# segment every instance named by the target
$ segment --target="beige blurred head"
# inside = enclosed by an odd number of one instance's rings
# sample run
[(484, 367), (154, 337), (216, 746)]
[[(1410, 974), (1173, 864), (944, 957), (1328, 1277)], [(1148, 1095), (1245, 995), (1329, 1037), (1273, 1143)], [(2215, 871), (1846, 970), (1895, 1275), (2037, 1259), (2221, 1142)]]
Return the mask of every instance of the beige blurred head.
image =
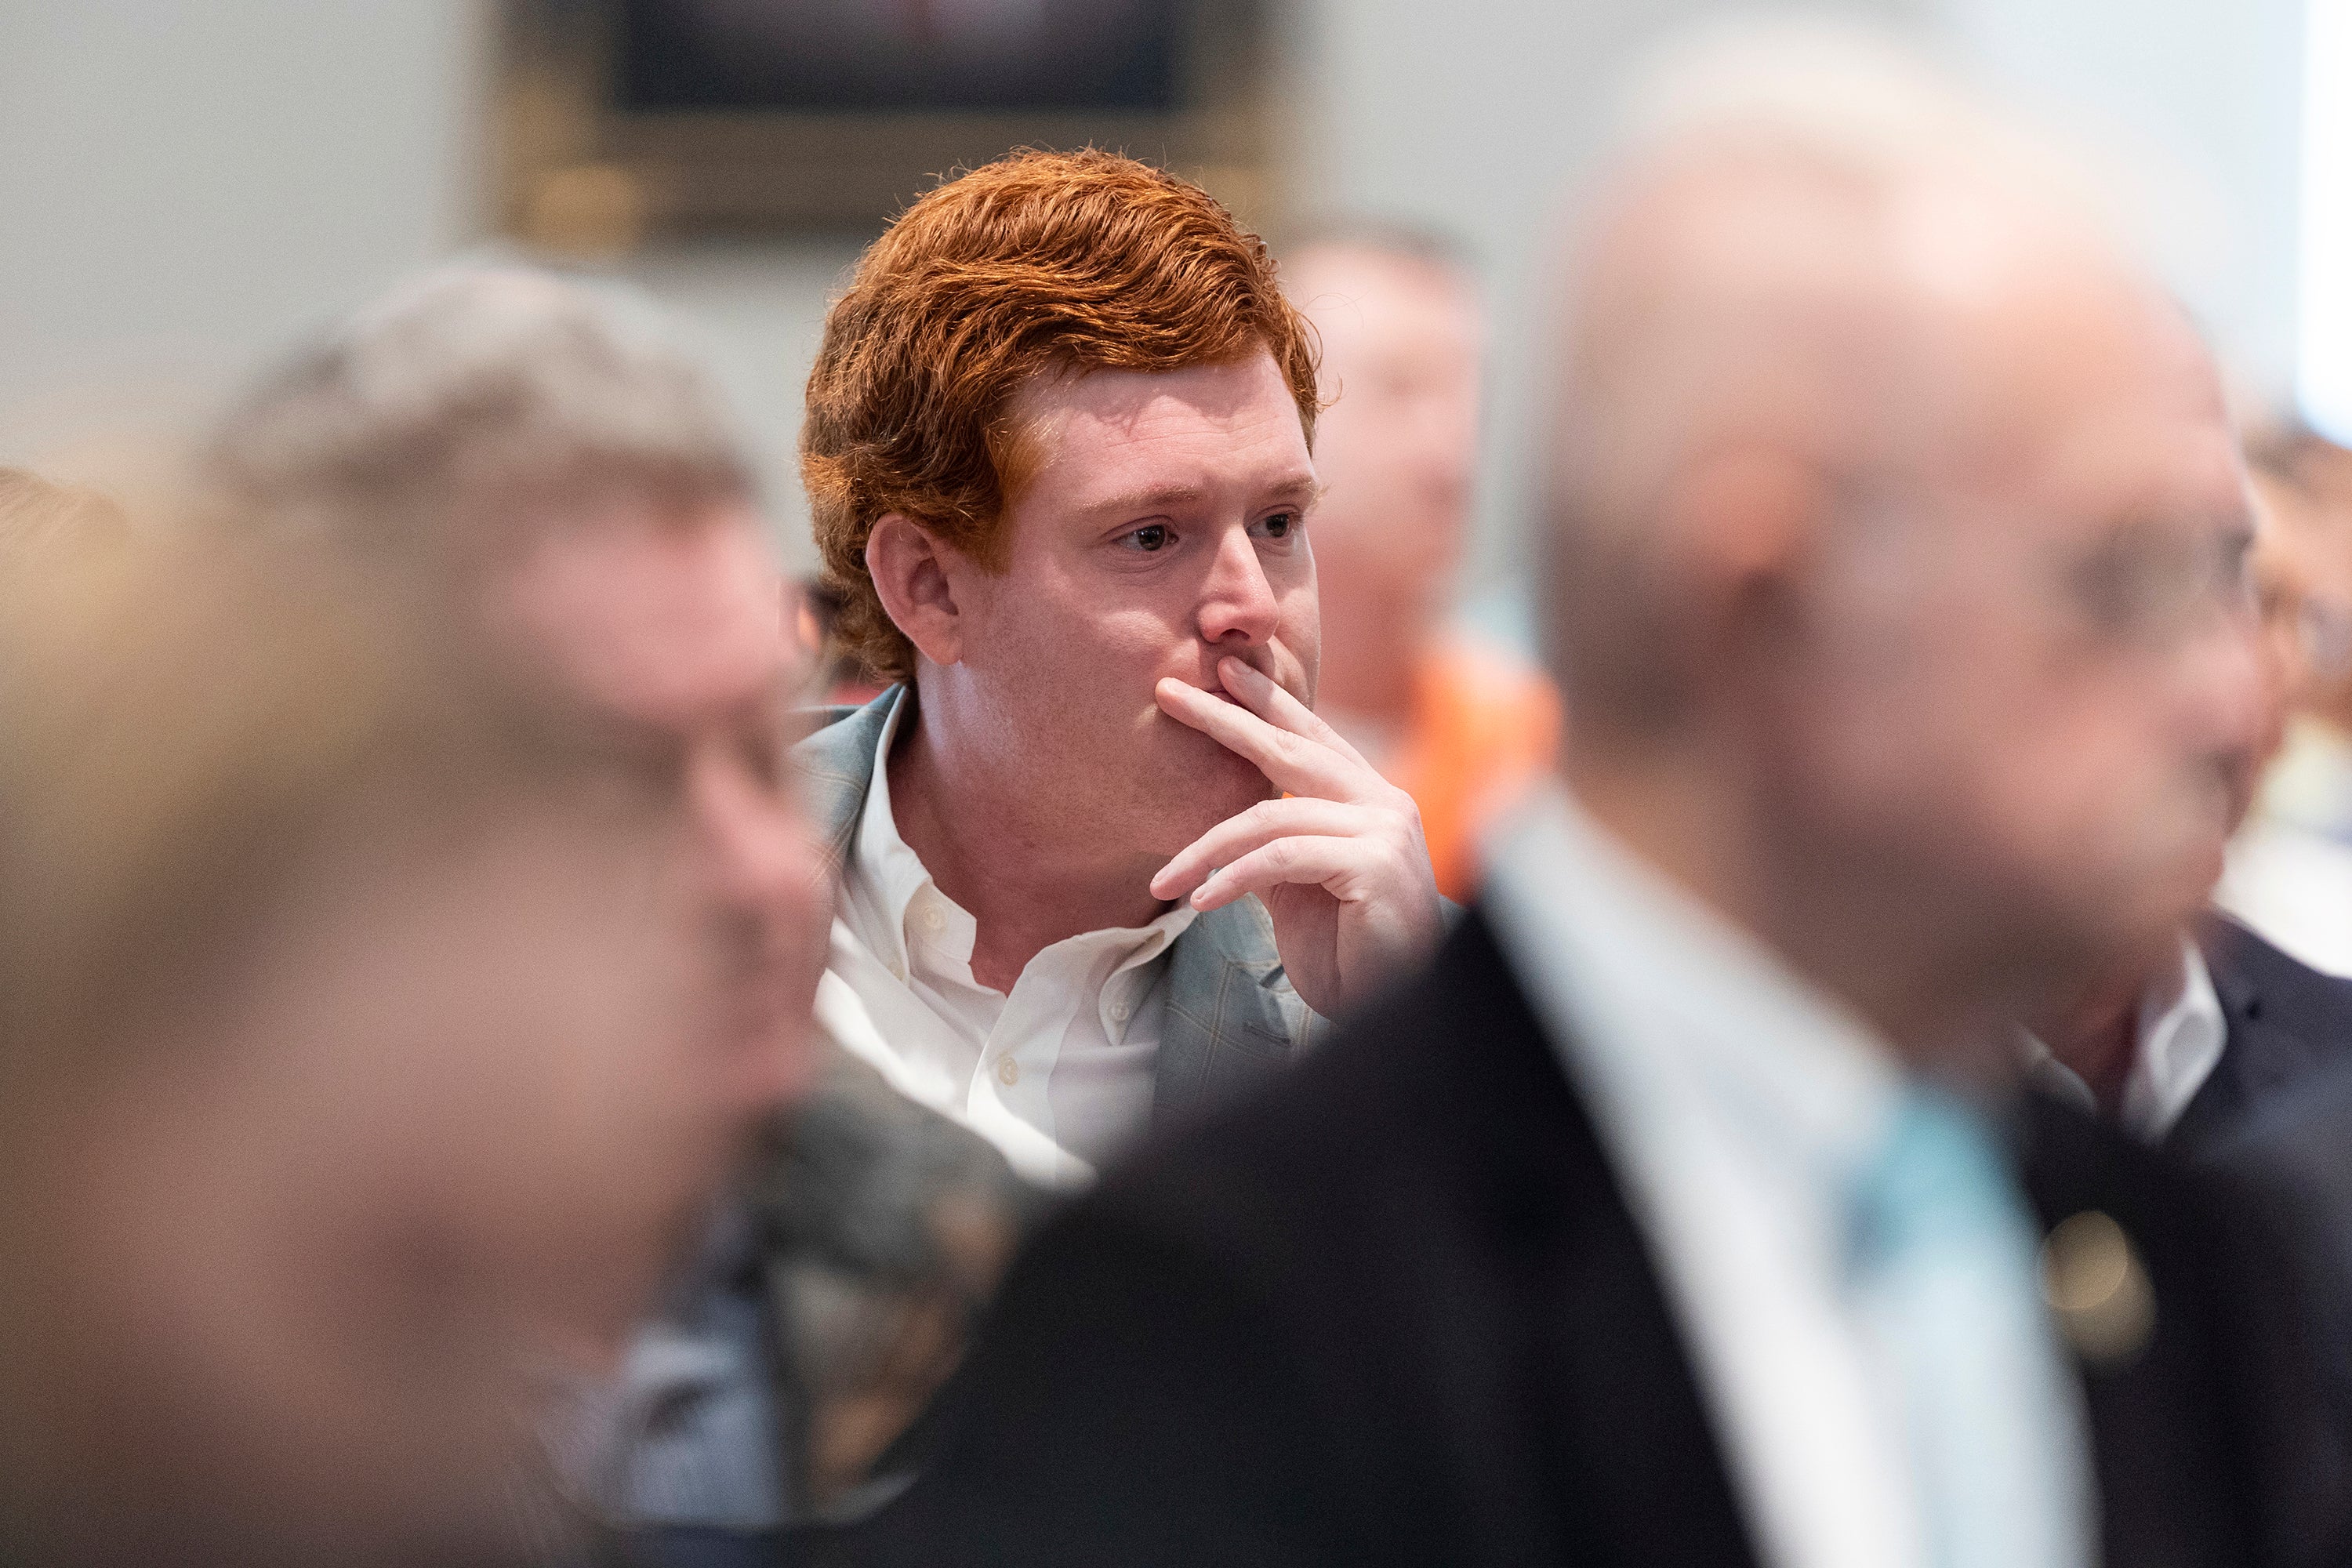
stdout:
[[(656, 1219), (690, 1226), (693, 1199), (709, 1185), (706, 1110), (739, 1125), (782, 1103), (805, 1077), (808, 1009), (822, 942), (822, 879), (785, 764), (790, 704), (802, 673), (782, 579), (724, 396), (670, 322), (644, 298), (525, 268), (452, 268), (413, 281), (341, 323), (265, 378), (223, 425), (208, 464), (225, 532), (317, 552), (364, 574), (368, 595), (387, 616), (436, 627), (562, 715), (568, 739), (593, 751), (630, 806), (615, 825), (654, 824), (630, 882), (646, 950), (673, 955), (687, 984), (667, 1022), (676, 1093), (629, 1100), (583, 1074), (545, 1103), (542, 1117), (573, 1124), (569, 1143), (604, 1163), (562, 1176), (583, 1194), (610, 1184), (604, 1219), (640, 1240)], [(585, 1248), (577, 1300), (597, 1303), (604, 1339), (633, 1282), (624, 1268), (599, 1281)], [(667, 1154), (627, 1153), (628, 1142), (667, 1139)]]
[[(533, 670), (477, 660), (447, 626), (390, 616), (384, 597), (313, 557), (195, 537), (49, 563), (0, 589), (0, 1535), (51, 1563), (463, 1562), (503, 1541), (538, 1377), (556, 1362), (613, 1352), (694, 1226), (777, 1076), (732, 1043), (741, 1020), (710, 1016), (702, 900), (677, 876), (677, 819), (657, 773)], [(761, 1016), (762, 1060), (793, 1057), (814, 973), (805, 966)]]
[(2230, 766), (2258, 729), (2242, 475), (2211, 364), (2180, 313), (2089, 217), (2063, 165), (1921, 68), (1874, 41), (1821, 33), (1715, 41), (1664, 74), (1591, 213), (1568, 278), (1549, 494), (1551, 646), (1578, 726), (1571, 780), (1604, 818), (1907, 1047), (1931, 1051), (1980, 1012), (2137, 946), (2190, 912), (2218, 871)]
[(1432, 237), (1365, 226), (1332, 228), (1287, 253), (1282, 265), (1285, 290), (1315, 327), (1321, 346), (1320, 389), (1327, 405), (1318, 420), (1313, 458), (1325, 489), (1309, 525), (1321, 608), (1323, 657), (1318, 700), (1327, 708), (1396, 719), (1409, 700), (1412, 666), (1451, 599), (1468, 525), (1477, 447), (1484, 328), (1476, 284), (1465, 264)]

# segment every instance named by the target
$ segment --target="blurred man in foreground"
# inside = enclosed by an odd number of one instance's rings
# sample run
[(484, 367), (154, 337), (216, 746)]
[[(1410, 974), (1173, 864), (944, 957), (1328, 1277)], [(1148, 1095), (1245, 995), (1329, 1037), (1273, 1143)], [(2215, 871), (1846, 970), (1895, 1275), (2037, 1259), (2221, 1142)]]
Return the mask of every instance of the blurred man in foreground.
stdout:
[(1475, 646), (1446, 628), (1467, 526), (1477, 452), (1484, 324), (1475, 278), (1441, 240), (1408, 230), (1362, 225), (1331, 227), (1289, 250), (1284, 261), (1284, 289), (1314, 327), (1322, 351), (1315, 462), (1326, 490), (1312, 529), (1323, 644), (1317, 711), (1417, 802), (1440, 891), (1465, 901), (1475, 886), (1477, 833), (1517, 790), (1548, 769), (1559, 742), (1559, 703), (1545, 679), (1501, 652)]
[(671, 804), (536, 664), (477, 660), (460, 627), (395, 615), (316, 560), (204, 536), (184, 551), (118, 551), (89, 563), (48, 553), (0, 596), (0, 1556), (42, 1564), (536, 1563), (581, 1544), (537, 1484), (535, 1431), (553, 1374), (614, 1356), (753, 1116), (792, 1079), (814, 968), (803, 961), (755, 1045), (734, 1039), (704, 986), (701, 917), (675, 872)]
[(1807, 1568), (2045, 1568), (2111, 1562), (2242, 1563), (2250, 1554), (2236, 1433), (2207, 1401), (2210, 1332), (2162, 1207), (2101, 1183), (2135, 1152), (2086, 1121), (2046, 1129), (2055, 1295), (2104, 1324), (2118, 1280), (2155, 1279), (2158, 1329), (2104, 1341), (2114, 1361), (2077, 1381), (2036, 1289), (2034, 1221), (1965, 1086), (2010, 1071), (1991, 1026), (2052, 987), (2176, 927), (2200, 898), (2225, 803), (2218, 765), (2254, 724), (2242, 476), (2211, 366), (2180, 313), (1937, 85), (1885, 66), (1783, 64), (1706, 78), (1606, 188), (1570, 279), (1550, 473), (1551, 637), (1576, 734), (1558, 790), (1497, 845), (1483, 904), (1417, 981), (1262, 1098), (1145, 1157), (1050, 1224), (1010, 1273), (932, 1464), (862, 1544), (875, 1563), (1807, 1564)]
[[(641, 310), (542, 275), (509, 270), (450, 272), (424, 280), (355, 318), (274, 375), (226, 423), (212, 467), (232, 522), (259, 527), (289, 554), (319, 553), (360, 572), (387, 616), (424, 619), (460, 644), (534, 673), (568, 716), (564, 738), (609, 763), (614, 812), (648, 814), (660, 829), (639, 841), (640, 879), (664, 896), (625, 892), (679, 970), (676, 1011), (665, 1025), (692, 1066), (679, 1086), (706, 1097), (740, 1155), (751, 1120), (780, 1111), (811, 1077), (803, 1040), (822, 948), (823, 880), (784, 761), (794, 668), (784, 592), (740, 449), (707, 377)], [(709, 1235), (712, 1185), (703, 1167), (639, 1158), (608, 1139), (589, 1186), (607, 1225), (656, 1225), (676, 1265), (698, 1246), (730, 1291), (635, 1342), (620, 1383), (593, 1390), (564, 1446), (604, 1453), (594, 1429), (659, 1419), (681, 1441), (720, 1432), (737, 1495), (772, 1498), (779, 1484), (761, 1409), (699, 1408), (681, 1422), (649, 1405), (681, 1364), (707, 1382), (714, 1366), (757, 1383), (773, 1359), (758, 1321), (761, 1272), (751, 1237), (731, 1226)], [(648, 1303), (629, 1270), (581, 1280), (582, 1299), (604, 1307), (604, 1331), (572, 1360), (584, 1380), (599, 1378)], [(573, 1476), (599, 1506), (632, 1521), (678, 1506), (658, 1465)], [(587, 1077), (539, 1111), (559, 1121), (598, 1109), (603, 1080)], [(647, 1098), (638, 1131), (651, 1138), (691, 1102)]]

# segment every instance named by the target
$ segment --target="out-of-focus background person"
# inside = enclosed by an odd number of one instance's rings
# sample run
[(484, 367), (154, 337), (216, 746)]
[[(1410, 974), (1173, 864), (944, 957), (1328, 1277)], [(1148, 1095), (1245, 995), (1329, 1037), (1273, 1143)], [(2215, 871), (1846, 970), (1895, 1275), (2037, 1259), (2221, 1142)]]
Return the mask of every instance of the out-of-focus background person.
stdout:
[(0, 1048), (7, 1135), (0, 1140), (0, 1527), (10, 1561), (82, 1563), (493, 1563), (538, 1560), (571, 1536), (535, 1460), (551, 1380), (609, 1364), (774, 1087), (793, 1079), (812, 969), (778, 1003), (779, 1027), (732, 1051), (712, 1038), (698, 990), (698, 922), (679, 919), (663, 847), (676, 830), (670, 805), (529, 670), (450, 657), (449, 626), (405, 618), (321, 564), (198, 530), (180, 543), (53, 558), (7, 574), (0, 640)]
[(1450, 623), (1472, 516), (1486, 327), (1478, 286), (1466, 258), (1435, 233), (1360, 220), (1330, 223), (1287, 246), (1282, 258), (1284, 287), (1318, 334), (1323, 408), (1316, 424), (1315, 463), (1324, 488), (1311, 529), (1323, 631), (1317, 711), (1416, 801), (1441, 892), (1465, 901), (1475, 887), (1477, 836), (1496, 812), (1549, 764), (1559, 742), (1559, 705), (1549, 683), (1528, 661), (1465, 636)]
[(2206, 849), (2218, 904), (2061, 1000), (2024, 1040), (2032, 1073), (2050, 1091), (2116, 1119), (2142, 1139), (2197, 1156), (2237, 1141), (2245, 1127), (2305, 1093), (2334, 1067), (2352, 1061), (2352, 983), (2338, 977), (2352, 951), (2352, 852), (2263, 796), (2281, 794), (2279, 757), (2287, 737), (2326, 724), (2309, 711), (2352, 656), (2352, 541), (2329, 524), (2273, 441), (2256, 441), (2250, 468), (2250, 500), (2257, 526), (2248, 568), (2259, 619), (2248, 624), (2258, 657), (2260, 722), (2213, 757), (2217, 781), (2230, 803)]
[[(212, 441), (206, 471), (228, 520), (280, 550), (339, 561), (396, 613), (426, 618), (457, 641), (532, 674), (591, 752), (609, 758), (629, 800), (660, 820), (643, 868), (664, 889), (661, 931), (685, 963), (670, 1032), (691, 1046), (703, 1075), (774, 1142), (774, 1122), (814, 1070), (796, 1045), (806, 1029), (830, 901), (784, 758), (802, 682), (790, 604), (725, 398), (647, 301), (521, 268), (458, 268), (398, 289), (295, 353), (232, 410)], [(776, 1373), (782, 1348), (763, 1327), (762, 1221), (734, 1209), (717, 1220), (713, 1183), (675, 1187), (665, 1168), (608, 1143), (589, 1173), (616, 1213), (659, 1213), (676, 1247), (667, 1262), (725, 1283), (711, 1300), (691, 1296), (633, 1335), (635, 1295), (608, 1328), (630, 1348), (615, 1377), (583, 1377), (551, 1434), (570, 1485), (598, 1516), (625, 1526), (671, 1521), (771, 1525), (783, 1463), (757, 1392)], [(814, 1117), (853, 1141), (884, 1131), (834, 1089)], [(676, 1383), (740, 1384), (746, 1399), (688, 1402), (674, 1395)], [(830, 1191), (822, 1157), (802, 1181)], [(817, 1218), (854, 1224), (847, 1207)]]
[(2308, 430), (2256, 428), (2248, 442), (2252, 488), (2263, 524), (2254, 561), (2265, 626), (2265, 655), (2275, 717), (2263, 756), (2266, 766), (2248, 820), (2232, 844), (2218, 901), (2294, 957), (2331, 975), (2352, 975), (2352, 458)]

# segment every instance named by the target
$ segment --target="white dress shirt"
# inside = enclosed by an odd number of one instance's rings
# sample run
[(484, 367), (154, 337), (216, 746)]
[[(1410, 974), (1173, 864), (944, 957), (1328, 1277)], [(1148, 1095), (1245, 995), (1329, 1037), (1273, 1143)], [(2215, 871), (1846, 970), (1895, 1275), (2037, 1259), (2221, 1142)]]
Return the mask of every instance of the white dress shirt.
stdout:
[[(2182, 940), (2180, 967), (2151, 983), (2137, 1005), (2135, 1048), (2118, 1112), (2123, 1126), (2146, 1143), (2158, 1143), (2170, 1132), (2220, 1061), (2226, 1041), (2227, 1021), (2204, 958), (2193, 941)], [(2056, 1058), (2042, 1041), (2029, 1034), (2024, 1040), (2029, 1071), (2045, 1087), (2096, 1114), (2096, 1097), (2081, 1077)]]
[[(1843, 1214), (1848, 1181), (1891, 1133), (1905, 1086), (1892, 1053), (1860, 1020), (1792, 975), (1759, 944), (1640, 863), (1553, 789), (1519, 811), (1495, 845), (1486, 902), (1503, 946), (1589, 1106), (1636, 1219), (1649, 1239), (1764, 1563), (1781, 1568), (1928, 1568), (1925, 1505), (1907, 1456), (1901, 1394), (1884, 1346), (1846, 1289)], [(2061, 1435), (2049, 1508), (2052, 1539), (2088, 1542), (2088, 1485), (2079, 1424), (2053, 1346), (2036, 1342), (2022, 1384), (2054, 1391), (2052, 1422)]]
[(902, 692), (879, 737), (873, 775), (838, 900), (826, 974), (818, 988), (817, 1020), (842, 1046), (872, 1064), (900, 1091), (986, 1136), (1028, 1178), (1058, 1185), (1082, 1184), (1148, 1123), (1162, 1018), (1167, 951), (1196, 916), (1182, 903), (1144, 927), (1088, 931), (1050, 944), (1028, 963), (1008, 994), (977, 982), (971, 968), (977, 922), (942, 891), (898, 831), (890, 800), (887, 762), (907, 704)]

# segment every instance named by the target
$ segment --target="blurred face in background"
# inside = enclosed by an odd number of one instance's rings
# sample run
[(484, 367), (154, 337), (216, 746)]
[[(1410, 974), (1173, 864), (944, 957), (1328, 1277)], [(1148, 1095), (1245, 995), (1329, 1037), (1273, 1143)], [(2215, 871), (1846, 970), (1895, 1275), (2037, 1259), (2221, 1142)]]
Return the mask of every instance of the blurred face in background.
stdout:
[(2252, 489), (2260, 521), (2253, 563), (2263, 627), (2268, 721), (2261, 750), (2263, 762), (2282, 749), (2289, 719), (2324, 700), (2326, 695), (2352, 678), (2352, 538), (2309, 492), (2275, 476), (2258, 471), (2252, 476)]
[[(544, 682), (603, 769), (616, 821), (635, 857), (608, 896), (627, 900), (647, 948), (667, 967), (677, 999), (659, 1037), (664, 1058), (657, 1082), (639, 1085), (582, 1072), (541, 1113), (573, 1134), (583, 1223), (627, 1231), (632, 1252), (658, 1258), (662, 1245), (689, 1240), (703, 1206), (750, 1124), (790, 1098), (806, 1076), (805, 1024), (821, 961), (825, 900), (784, 762), (787, 710), (800, 671), (780, 578), (759, 516), (740, 501), (666, 508), (624, 494), (600, 503), (567, 507), (523, 531), (517, 552), (487, 574), (485, 619), (525, 670)], [(609, 1348), (638, 1300), (625, 1295), (602, 1316)]]
[(1345, 705), (1346, 652), (1359, 643), (1412, 645), (1446, 607), (1464, 547), (1477, 449), (1482, 343), (1482, 314), (1472, 280), (1444, 262), (1337, 243), (1307, 248), (1285, 263), (1286, 290), (1316, 327), (1322, 348), (1320, 385), (1328, 405), (1318, 420), (1315, 460), (1327, 491), (1315, 522), (1316, 556), (1327, 647), (1326, 695)]
[[(2284, 520), (2305, 525), (2294, 532), (2293, 552), (2313, 583), (2315, 618), (2324, 624), (2332, 606), (2352, 606), (2352, 452), (2315, 439), (2294, 460), (2294, 493), (2278, 497)], [(2352, 730), (2352, 658), (2333, 658), (2332, 634), (2322, 625), (2310, 629), (2316, 634), (2308, 665), (2309, 679), (2301, 694), (2298, 710), (2343, 730)]]
[(1036, 459), (1003, 521), (1006, 558), (1001, 572), (942, 550), (940, 581), (954, 614), (908, 628), (933, 666), (923, 670), (926, 721), (954, 724), (959, 745), (994, 749), (990, 776), (1035, 780), (1035, 798), (1054, 800), (1067, 853), (1093, 863), (1131, 861), (1141, 882), (1208, 828), (1268, 795), (1271, 786), (1255, 765), (1160, 710), (1153, 690), (1166, 677), (1220, 693), (1219, 659), (1235, 656), (1305, 701), (1313, 701), (1319, 646), (1315, 566), (1307, 528), (1318, 480), (1291, 390), (1269, 353), (1244, 361), (1165, 373), (1104, 371), (1034, 384), (1014, 401)]
[(1965, 965), (2017, 974), (2104, 963), (2158, 939), (2199, 908), (2214, 880), (2263, 728), (2254, 609), (2246, 564), (2252, 528), (2236, 445), (2203, 349), (2170, 307), (2105, 267), (2048, 246), (2005, 255), (1998, 219), (1964, 207), (1944, 217), (1979, 222), (1977, 268), (1924, 269), (1921, 401), (1936, 435), (1915, 472), (1885, 486), (1859, 482), (1847, 525), (1860, 540), (1819, 579), (1826, 623), (1813, 691), (1780, 756), (1783, 777), (1800, 779), (1819, 840), (1866, 855), (1848, 871), (1877, 887), (1889, 914), (1949, 921), (1941, 939)]

